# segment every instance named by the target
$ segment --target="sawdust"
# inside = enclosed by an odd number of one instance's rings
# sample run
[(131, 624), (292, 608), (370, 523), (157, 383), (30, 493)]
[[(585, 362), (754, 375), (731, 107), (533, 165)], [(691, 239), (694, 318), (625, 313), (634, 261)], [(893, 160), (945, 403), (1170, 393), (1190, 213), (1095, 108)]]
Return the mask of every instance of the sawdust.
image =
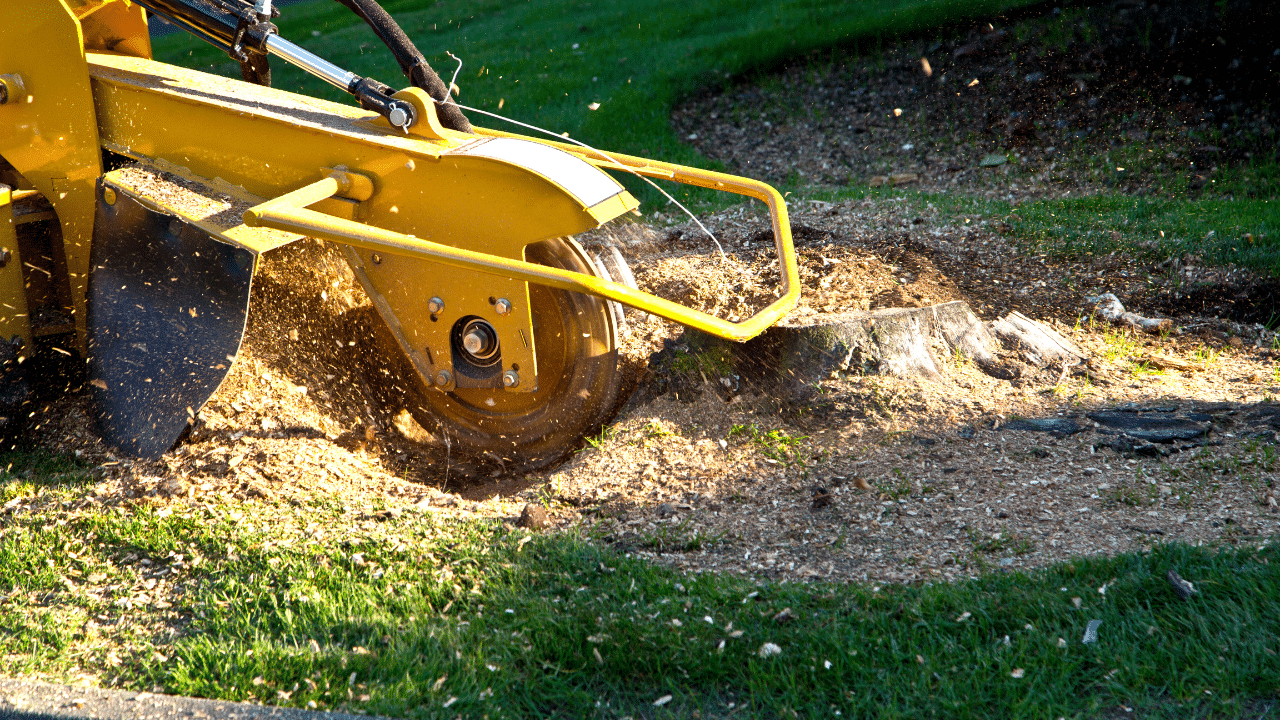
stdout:
[[(1133, 334), (1090, 321), (1081, 299), (1090, 288), (1052, 289), (1054, 275), (1083, 267), (1022, 256), (988, 227), (962, 232), (897, 216), (898, 207), (867, 202), (794, 208), (805, 295), (803, 315), (833, 307), (870, 309), (965, 299), (986, 319), (1020, 307), (1081, 345), (1101, 369), (1097, 376), (1015, 384), (990, 377), (961, 357), (945, 363), (941, 380), (846, 374), (829, 380), (801, 405), (747, 389), (726, 402), (718, 392), (697, 392), (692, 403), (642, 392), (659, 380), (643, 368), (651, 352), (680, 343), (678, 326), (631, 311), (623, 349), (640, 389), (611, 425), (550, 473), (500, 478), (442, 455), (407, 417), (385, 417), (366, 372), (367, 304), (337, 249), (307, 239), (266, 255), (256, 279), (245, 345), (222, 387), (202, 410), (189, 435), (158, 463), (112, 457), (95, 439), (81, 394), (43, 405), (32, 423), (31, 441), (93, 462), (103, 481), (94, 492), (104, 501), (193, 502), (210, 494), (267, 502), (307, 502), (329, 498), (350, 504), (419, 505), (441, 512), (516, 520), (527, 501), (548, 502), (556, 526), (595, 525), (604, 542), (684, 569), (742, 573), (763, 578), (904, 581), (965, 577), (990, 566), (1029, 567), (1085, 554), (1141, 548), (1157, 540), (1256, 542), (1277, 531), (1275, 426), (1248, 418), (1280, 392), (1273, 333), (1217, 319), (1180, 316), (1169, 338)], [(705, 220), (726, 244), (727, 259), (679, 228), (627, 225), (583, 239), (588, 248), (611, 242), (625, 249), (642, 287), (671, 294), (702, 309), (745, 315), (771, 299), (776, 277), (763, 216), (739, 206)], [(1203, 443), (1162, 457), (1115, 451), (1105, 427), (1066, 436), (1000, 428), (1017, 417), (1074, 419), (1086, 425), (1088, 412), (1129, 403), (1211, 415), (1212, 430)], [(1048, 300), (982, 295), (997, 267), (1002, 277), (1027, 268), (1044, 269), (1018, 278), (1028, 286), (1044, 281)], [(947, 260), (948, 242), (989, 249), (992, 259), (976, 263)], [(1122, 282), (1128, 266), (1120, 261), (1090, 275), (1103, 286)], [(1192, 370), (1155, 370), (1143, 357), (1175, 358)], [(911, 242), (896, 240), (886, 227), (903, 227)]]

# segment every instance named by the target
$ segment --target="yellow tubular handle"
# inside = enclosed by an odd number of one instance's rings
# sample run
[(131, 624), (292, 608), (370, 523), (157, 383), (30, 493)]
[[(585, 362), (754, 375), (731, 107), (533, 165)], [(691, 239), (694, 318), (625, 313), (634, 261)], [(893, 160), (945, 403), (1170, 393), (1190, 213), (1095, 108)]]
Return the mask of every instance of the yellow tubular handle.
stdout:
[[(682, 183), (722, 190), (762, 200), (770, 210), (781, 272), (782, 296), (745, 321), (731, 322), (618, 283), (588, 275), (445, 245), (312, 211), (305, 206), (344, 192), (343, 173), (335, 172), (321, 180), (245, 211), (242, 220), (249, 227), (264, 227), (316, 237), (359, 248), (418, 258), (466, 269), (607, 298), (731, 341), (747, 341), (774, 324), (794, 307), (800, 295), (798, 271), (784, 199), (775, 189), (761, 182), (703, 170), (611, 154), (612, 158), (641, 174), (672, 179)], [(610, 168), (615, 164), (584, 156), (579, 148), (563, 147), (595, 164)]]

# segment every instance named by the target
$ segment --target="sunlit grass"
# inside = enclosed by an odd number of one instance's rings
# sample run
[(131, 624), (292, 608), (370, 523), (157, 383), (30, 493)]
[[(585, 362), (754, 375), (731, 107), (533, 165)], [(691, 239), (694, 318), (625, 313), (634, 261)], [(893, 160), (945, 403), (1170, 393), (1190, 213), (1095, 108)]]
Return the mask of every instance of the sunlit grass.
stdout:
[[(1121, 705), (1165, 711), (1230, 710), (1237, 700), (1269, 696), (1280, 689), (1280, 559), (1274, 548), (1221, 550), (1173, 545), (1111, 558), (1080, 559), (1028, 573), (993, 573), (976, 580), (928, 586), (765, 584), (714, 574), (685, 576), (587, 541), (591, 533), (536, 536), (494, 521), (446, 521), (426, 511), (382, 512), (218, 501), (168, 506), (67, 504), (57, 482), (10, 491), (20, 480), (5, 474), (0, 489), (23, 500), (0, 520), (0, 650), (17, 672), (92, 677), (126, 687), (292, 706), (365, 711), (404, 717), (580, 717), (802, 716), (1027, 717), (1086, 716)], [(1184, 603), (1163, 578), (1169, 567), (1195, 582), (1202, 594)], [(1016, 552), (1025, 537), (975, 540), (978, 551), (1006, 543)], [(1085, 626), (1101, 619), (1098, 643), (1082, 645)]]

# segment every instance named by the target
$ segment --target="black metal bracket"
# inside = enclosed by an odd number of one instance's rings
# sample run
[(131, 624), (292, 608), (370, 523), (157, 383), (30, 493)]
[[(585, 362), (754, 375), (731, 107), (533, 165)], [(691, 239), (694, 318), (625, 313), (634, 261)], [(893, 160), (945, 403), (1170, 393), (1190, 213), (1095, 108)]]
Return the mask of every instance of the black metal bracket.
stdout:
[(255, 257), (249, 250), (221, 242), (199, 227), (179, 217), (149, 208), (121, 188), (113, 188), (109, 203), (100, 178), (91, 257), (87, 322), (89, 351), (88, 364), (93, 413), (104, 440), (113, 447), (139, 457), (157, 459), (173, 445), (194, 415), (223, 381), (238, 351), (246, 323)]

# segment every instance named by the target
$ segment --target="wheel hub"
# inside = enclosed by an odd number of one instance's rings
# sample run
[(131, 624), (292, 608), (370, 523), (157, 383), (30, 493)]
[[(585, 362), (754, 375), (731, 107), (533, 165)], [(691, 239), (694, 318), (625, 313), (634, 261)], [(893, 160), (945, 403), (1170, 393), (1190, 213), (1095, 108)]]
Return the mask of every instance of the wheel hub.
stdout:
[(487, 367), (492, 365), (500, 359), (500, 348), (496, 330), (485, 320), (478, 318), (467, 318), (459, 321), (459, 329), (457, 333), (459, 348), (467, 360), (478, 367)]

